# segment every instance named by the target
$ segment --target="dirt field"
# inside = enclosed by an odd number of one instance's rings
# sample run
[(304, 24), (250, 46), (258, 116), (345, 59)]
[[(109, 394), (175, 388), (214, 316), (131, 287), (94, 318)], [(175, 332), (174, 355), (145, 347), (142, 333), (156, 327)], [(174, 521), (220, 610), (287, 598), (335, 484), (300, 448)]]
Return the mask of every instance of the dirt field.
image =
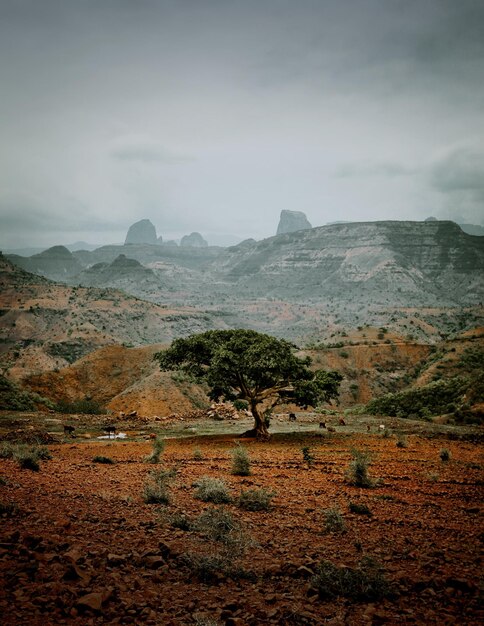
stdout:
[[(407, 447), (397, 447), (395, 437), (384, 438), (380, 433), (277, 433), (269, 443), (244, 442), (251, 459), (250, 476), (236, 476), (231, 473), (233, 435), (168, 439), (159, 466), (142, 462), (153, 446), (147, 441), (76, 441), (48, 446), (53, 459), (42, 461), (38, 472), (21, 469), (13, 459), (0, 459), (0, 503), (19, 507), (4, 512), (1, 519), (0, 568), (0, 614), (4, 625), (90, 624), (228, 625), (279, 625), (448, 624), (471, 625), (484, 623), (479, 603), (479, 587), (482, 570), (482, 452), (477, 442), (408, 434)], [(367, 556), (379, 562), (389, 584), (384, 593), (358, 598), (341, 596), (330, 598), (319, 592), (313, 578), (321, 561), (353, 568)], [(195, 498), (195, 482), (205, 475), (225, 480), (234, 501), (223, 506), (244, 529), (235, 543), (209, 539), (194, 521), (212, 505)], [(177, 473), (170, 488), (171, 501), (166, 505), (144, 503), (143, 489), (153, 469), (175, 469)], [(370, 489), (350, 485), (346, 476), (353, 448), (370, 451), (372, 460), (368, 473), (380, 482)], [(237, 499), (242, 490), (264, 488), (276, 494), (268, 511), (247, 511), (238, 506)], [(326, 529), (325, 510), (339, 508), (345, 528)], [(96, 454), (112, 458), (116, 464), (93, 463)], [(370, 515), (350, 511), (350, 505), (367, 505)], [(447, 463), (439, 458), (442, 447), (450, 450), (451, 458)], [(303, 459), (302, 448), (306, 446), (313, 462), (310, 467)], [(179, 525), (182, 513), (189, 530), (174, 527)], [(201, 560), (200, 555), (219, 558)]]

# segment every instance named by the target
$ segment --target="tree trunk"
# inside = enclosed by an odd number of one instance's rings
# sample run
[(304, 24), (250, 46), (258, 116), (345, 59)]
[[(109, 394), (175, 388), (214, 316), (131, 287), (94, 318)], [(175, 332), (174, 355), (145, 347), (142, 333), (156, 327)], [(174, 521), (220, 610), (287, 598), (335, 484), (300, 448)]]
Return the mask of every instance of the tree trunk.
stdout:
[(254, 402), (250, 402), (251, 411), (254, 418), (254, 428), (248, 431), (243, 434), (244, 437), (254, 437), (261, 440), (266, 440), (270, 438), (270, 435), (266, 426), (264, 418), (261, 414), (258, 409), (258, 403)]

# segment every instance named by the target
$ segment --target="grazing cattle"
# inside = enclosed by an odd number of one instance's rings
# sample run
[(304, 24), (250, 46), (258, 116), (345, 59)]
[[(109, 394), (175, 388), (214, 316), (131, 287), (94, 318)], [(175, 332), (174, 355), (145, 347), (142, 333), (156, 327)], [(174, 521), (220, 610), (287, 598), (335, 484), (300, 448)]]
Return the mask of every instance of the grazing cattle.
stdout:
[(297, 417), (296, 419), (296, 414), (294, 413), (290, 413), (289, 416), (289, 421), (296, 421)]
[(116, 426), (112, 425), (108, 425), (103, 428), (104, 432), (106, 432), (108, 435), (110, 439), (111, 437), (111, 432), (113, 435), (115, 439), (116, 435)]
[(381, 424), (379, 427), (379, 428), (381, 431), (385, 430), (385, 425)]
[(346, 424), (345, 420), (343, 418), (339, 418), (339, 425), (345, 426)]
[(64, 435), (69, 436), (73, 436), (74, 438), (73, 432), (75, 431), (75, 427), (70, 425), (63, 425), (64, 433)]
[(330, 432), (335, 433), (336, 431), (334, 427), (330, 426), (327, 427), (328, 432)]
[(326, 428), (326, 423), (324, 422), (320, 422), (319, 424), (319, 428), (322, 429)]

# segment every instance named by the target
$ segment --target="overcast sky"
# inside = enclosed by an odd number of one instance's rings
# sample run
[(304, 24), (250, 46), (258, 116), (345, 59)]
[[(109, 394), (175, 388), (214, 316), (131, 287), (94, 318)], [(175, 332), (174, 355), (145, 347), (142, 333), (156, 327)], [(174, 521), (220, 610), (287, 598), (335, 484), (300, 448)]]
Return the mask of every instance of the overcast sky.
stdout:
[(484, 220), (484, 0), (0, 0), (0, 249), (81, 241), (99, 243), (123, 241), (130, 223), (148, 217), (166, 241), (197, 230), (212, 244), (229, 244), (251, 236), (258, 239), (275, 234), (281, 209), (304, 211), (313, 227), (337, 220), (423, 219), (429, 216), (479, 224)]

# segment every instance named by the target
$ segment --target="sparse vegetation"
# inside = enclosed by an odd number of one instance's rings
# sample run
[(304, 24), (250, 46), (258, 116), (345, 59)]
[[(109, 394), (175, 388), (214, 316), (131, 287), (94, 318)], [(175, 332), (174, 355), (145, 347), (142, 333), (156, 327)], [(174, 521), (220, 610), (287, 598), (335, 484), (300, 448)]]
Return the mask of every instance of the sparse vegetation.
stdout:
[(195, 484), (196, 488), (195, 497), (205, 502), (211, 502), (217, 504), (229, 503), (232, 499), (229, 492), (226, 483), (222, 480), (208, 476), (204, 476)]
[(171, 470), (160, 469), (152, 471), (149, 478), (145, 483), (143, 490), (143, 500), (148, 504), (169, 504), (171, 499), (170, 488), (176, 476), (176, 470)]
[(197, 461), (203, 460), (203, 454), (201, 450), (199, 448), (195, 448), (193, 451), (193, 459)]
[(452, 457), (450, 450), (447, 448), (442, 448), (440, 451), (439, 455), (442, 462), (447, 462), (451, 460), (451, 455)]
[(144, 463), (157, 464), (160, 462), (160, 457), (164, 451), (165, 447), (165, 443), (164, 439), (160, 437), (156, 437), (153, 442), (152, 451), (149, 455), (145, 456)]
[(364, 557), (355, 568), (347, 567), (339, 567), (328, 561), (321, 561), (316, 573), (311, 582), (313, 587), (317, 590), (319, 597), (323, 600), (331, 600), (341, 596), (357, 602), (380, 600), (391, 595), (391, 588), (385, 577), (383, 570), (380, 565), (370, 558)]
[(408, 446), (408, 440), (406, 436), (402, 434), (398, 434), (397, 436), (396, 445), (397, 447), (402, 448), (407, 448)]
[(312, 454), (309, 446), (305, 446), (301, 449), (303, 456), (303, 460), (307, 465), (308, 467), (312, 467), (314, 463), (315, 459), (315, 458)]
[(367, 505), (366, 504), (362, 504), (350, 501), (349, 504), (349, 511), (356, 514), (361, 515), (371, 516), (373, 515), (371, 511)]
[(324, 530), (328, 533), (332, 532), (336, 533), (345, 531), (345, 524), (343, 516), (341, 511), (335, 507), (325, 509), (324, 514)]
[(110, 457), (99, 455), (97, 455), (93, 457), (92, 462), (102, 464), (115, 464), (115, 461)]
[(371, 460), (370, 454), (366, 451), (356, 449), (352, 449), (351, 452), (353, 459), (349, 467), (347, 474), (347, 478), (350, 483), (351, 484), (358, 487), (370, 488), (376, 486), (376, 481), (369, 477), (368, 470)]
[(232, 461), (231, 472), (233, 475), (244, 476), (248, 476), (251, 474), (250, 467), (250, 459), (246, 448), (239, 444), (231, 451)]
[(246, 510), (253, 511), (265, 511), (270, 509), (271, 501), (276, 494), (263, 488), (258, 489), (250, 489), (242, 491), (237, 501), (239, 507)]

